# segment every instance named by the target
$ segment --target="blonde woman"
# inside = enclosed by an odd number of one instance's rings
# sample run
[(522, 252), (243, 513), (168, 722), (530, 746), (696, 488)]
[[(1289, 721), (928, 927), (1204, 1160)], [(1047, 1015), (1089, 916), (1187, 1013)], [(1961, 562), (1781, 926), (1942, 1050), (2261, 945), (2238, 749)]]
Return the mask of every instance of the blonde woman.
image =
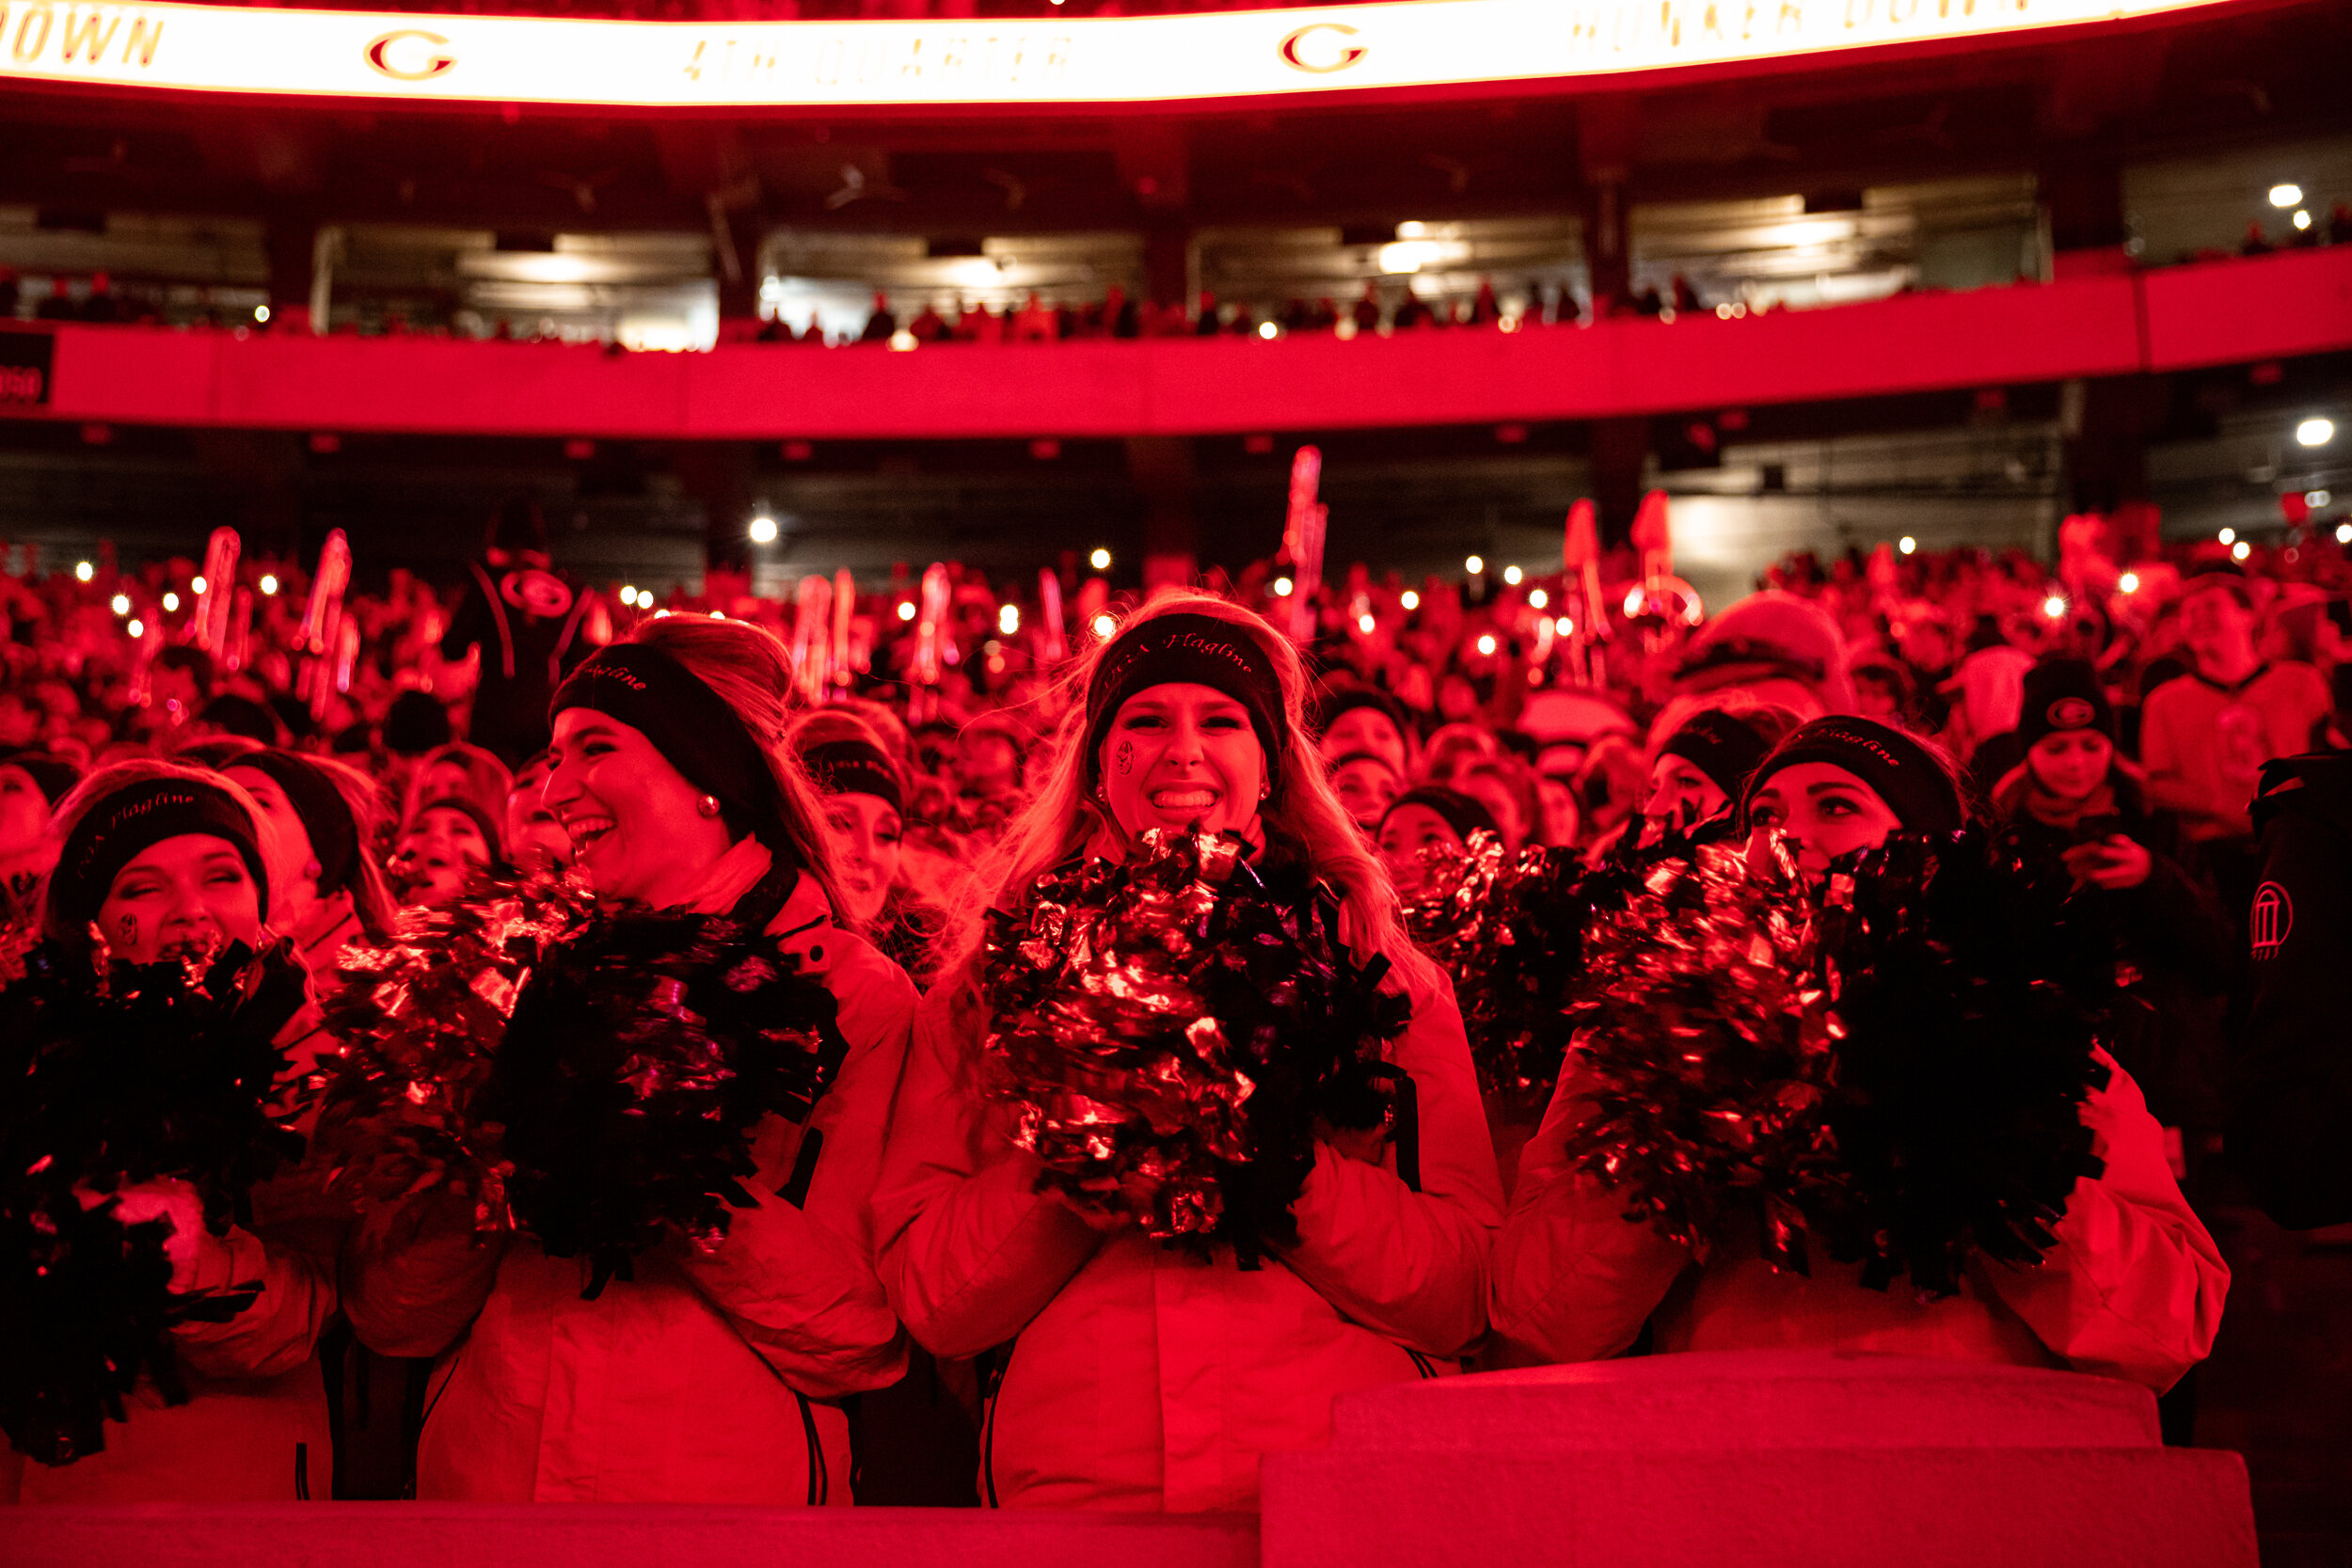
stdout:
[(1333, 1395), (1365, 1386), (1437, 1375), (1485, 1333), (1482, 1290), (1500, 1208), (1498, 1180), (1461, 1022), (1443, 976), (1409, 947), (1386, 875), (1331, 792), (1301, 715), (1302, 676), (1296, 652), (1261, 617), (1219, 598), (1183, 592), (1155, 598), (1082, 661), (1072, 676), (1073, 700), (1039, 795), (1011, 825), (995, 863), (995, 903), (1021, 910), (1041, 877), (1081, 857), (1131, 858), (1151, 829), (1232, 832), (1257, 862), (1303, 867), (1339, 907), (1341, 938), (1359, 959), (1386, 956), (1412, 1019), (1386, 1053), (1415, 1084), (1420, 1110), (1419, 1190), (1399, 1175), (1395, 1146), (1338, 1132), (1320, 1142), (1292, 1212), (1298, 1240), (1244, 1269), (1228, 1250), (1207, 1262), (1039, 1191), (1040, 1162), (1016, 1143), (1009, 1109), (984, 1093), (978, 1069), (991, 1010), (973, 958), (978, 921), (966, 926), (963, 958), (927, 998), (898, 1097), (875, 1209), (884, 1287), (915, 1338), (943, 1357), (993, 1351), (993, 1387), (982, 1437), (981, 1497), (992, 1505), (1184, 1512), (1255, 1508), (1261, 1452), (1312, 1446), (1327, 1435)]

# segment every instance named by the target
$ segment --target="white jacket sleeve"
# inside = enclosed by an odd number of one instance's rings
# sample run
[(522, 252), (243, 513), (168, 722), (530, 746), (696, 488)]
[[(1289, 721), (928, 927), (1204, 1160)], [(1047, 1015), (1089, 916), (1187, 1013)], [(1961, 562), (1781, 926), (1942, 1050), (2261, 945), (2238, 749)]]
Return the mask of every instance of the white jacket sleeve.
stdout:
[(2018, 1267), (1979, 1259), (1972, 1265), (1984, 1282), (2030, 1326), (2044, 1344), (2076, 1370), (2139, 1383), (2162, 1393), (2209, 1354), (2220, 1322), (2230, 1276), (2212, 1238), (2179, 1192), (2163, 1152), (2162, 1132), (2133, 1080), (2102, 1051), (2099, 1059), (2113, 1070), (2109, 1086), (2090, 1096), (2083, 1114), (2106, 1169), (2099, 1179), (2079, 1180), (2056, 1230), (2057, 1244), (2037, 1266)]
[(940, 1356), (968, 1356), (1009, 1340), (1031, 1321), (1093, 1255), (1102, 1239), (1068, 1206), (1037, 1191), (1039, 1164), (1013, 1142), (1009, 1130), (981, 1096), (977, 1070), (977, 1002), (942, 984), (918, 1011), (912, 1046), (895, 1101), (874, 1207), (880, 1273), (889, 1299), (916, 1339)]
[(1392, 1145), (1379, 1165), (1345, 1156), (1327, 1145), (1318, 1148), (1315, 1166), (1293, 1209), (1301, 1241), (1281, 1257), (1293, 1271), (1349, 1317), (1425, 1354), (1449, 1358), (1469, 1353), (1486, 1333), (1488, 1266), (1502, 1205), (1499, 1175), (1460, 1015), (1449, 983), (1435, 970), (1407, 976), (1412, 1020), (1391, 1052), (1392, 1064), (1411, 1076), (1418, 1106), (1421, 1192), (1412, 1191), (1397, 1174)]

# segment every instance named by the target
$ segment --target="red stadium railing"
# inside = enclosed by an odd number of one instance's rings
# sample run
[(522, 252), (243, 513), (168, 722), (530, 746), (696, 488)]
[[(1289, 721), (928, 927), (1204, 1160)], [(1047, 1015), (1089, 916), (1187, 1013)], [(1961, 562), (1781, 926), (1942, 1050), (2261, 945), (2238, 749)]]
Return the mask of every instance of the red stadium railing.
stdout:
[[(41, 385), (21, 374), (12, 385), (47, 400), (0, 402), (16, 417), (169, 425), (662, 438), (1119, 436), (1572, 420), (2149, 372), (2352, 350), (2352, 246), (2122, 275), (1724, 320), (1607, 321), (1589, 326), (1416, 333), (1385, 338), (1189, 339), (824, 350), (737, 344), (700, 354), (626, 354), (590, 346), (59, 325)], [(20, 329), (4, 359), (29, 364)]]

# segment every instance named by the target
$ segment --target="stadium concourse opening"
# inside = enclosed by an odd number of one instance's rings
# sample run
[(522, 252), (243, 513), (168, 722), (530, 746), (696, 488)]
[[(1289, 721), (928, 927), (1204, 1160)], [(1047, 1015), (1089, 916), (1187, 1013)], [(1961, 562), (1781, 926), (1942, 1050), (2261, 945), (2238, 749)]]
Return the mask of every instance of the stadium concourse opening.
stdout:
[(1240, 1563), (2334, 1563), (2352, 1558), (2347, 993), (2335, 936), (2352, 861), (2352, 10), (2315, 0), (1459, 0), (1246, 6), (1186, 0), (691, 0), (322, 7), (0, 4), (0, 1558), (13, 1564), (802, 1561)]

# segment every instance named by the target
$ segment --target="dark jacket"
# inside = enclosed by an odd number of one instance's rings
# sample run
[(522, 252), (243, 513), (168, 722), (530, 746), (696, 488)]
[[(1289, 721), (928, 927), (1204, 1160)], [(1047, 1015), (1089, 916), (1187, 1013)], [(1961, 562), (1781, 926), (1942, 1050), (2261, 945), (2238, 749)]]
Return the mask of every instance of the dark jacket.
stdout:
[(2352, 1221), (2352, 966), (2345, 959), (2345, 937), (2352, 929), (2352, 754), (2321, 753), (2272, 760), (2264, 769), (2252, 815), (2261, 848), (2261, 877), (2249, 916), (2252, 1001), (2246, 1035), (2230, 1078), (2227, 1150), (2265, 1211), (2283, 1227), (2304, 1228)]

